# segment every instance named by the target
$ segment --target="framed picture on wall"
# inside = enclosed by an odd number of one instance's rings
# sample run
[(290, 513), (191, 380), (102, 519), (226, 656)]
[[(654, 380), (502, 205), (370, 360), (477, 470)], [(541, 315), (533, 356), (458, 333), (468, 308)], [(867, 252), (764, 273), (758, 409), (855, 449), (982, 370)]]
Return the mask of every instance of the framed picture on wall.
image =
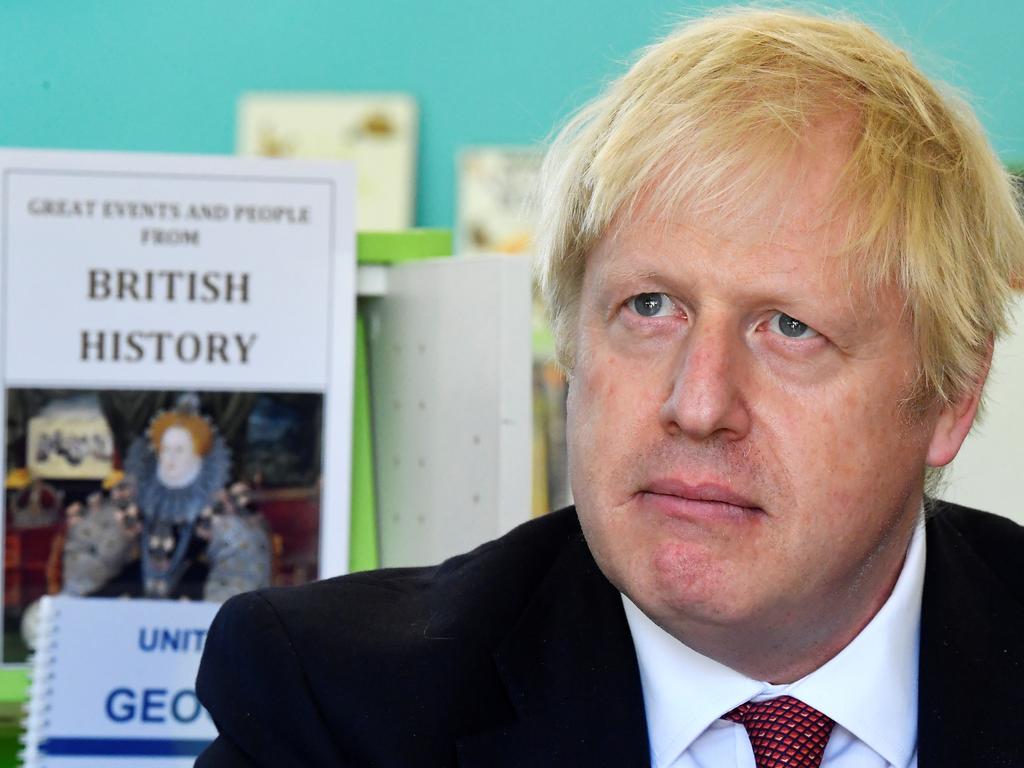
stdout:
[(237, 125), (237, 152), (242, 155), (266, 157), (353, 161), (357, 169), (356, 225), (362, 231), (407, 229), (415, 224), (415, 196), (418, 131), (418, 108), (415, 100), (406, 93), (251, 93), (243, 96), (238, 104)]

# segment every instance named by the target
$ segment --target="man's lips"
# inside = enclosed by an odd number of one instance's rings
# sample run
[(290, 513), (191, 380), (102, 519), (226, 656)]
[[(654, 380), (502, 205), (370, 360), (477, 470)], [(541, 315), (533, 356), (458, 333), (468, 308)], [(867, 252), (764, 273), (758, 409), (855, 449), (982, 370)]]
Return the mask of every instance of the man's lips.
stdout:
[(691, 484), (669, 478), (655, 480), (645, 484), (640, 490), (641, 498), (654, 504), (670, 515), (684, 517), (710, 517), (723, 516), (731, 518), (748, 514), (764, 512), (756, 502), (724, 485), (716, 483)]

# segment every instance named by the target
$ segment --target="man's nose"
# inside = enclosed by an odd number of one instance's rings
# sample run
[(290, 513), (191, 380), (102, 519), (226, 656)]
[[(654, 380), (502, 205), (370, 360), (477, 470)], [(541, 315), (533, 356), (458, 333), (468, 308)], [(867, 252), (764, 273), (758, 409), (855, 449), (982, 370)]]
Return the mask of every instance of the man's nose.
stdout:
[(683, 340), (673, 371), (670, 393), (660, 409), (660, 418), (665, 429), (672, 435), (683, 435), (695, 441), (715, 437), (731, 440), (741, 439), (749, 432), (751, 420), (744, 382), (749, 373), (749, 361), (746, 348), (736, 331), (724, 323), (698, 321)]

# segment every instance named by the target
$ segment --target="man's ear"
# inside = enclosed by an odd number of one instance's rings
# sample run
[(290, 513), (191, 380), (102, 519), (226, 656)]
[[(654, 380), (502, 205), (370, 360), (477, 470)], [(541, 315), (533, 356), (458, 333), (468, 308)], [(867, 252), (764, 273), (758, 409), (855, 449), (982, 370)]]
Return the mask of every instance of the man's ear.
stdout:
[(950, 463), (957, 454), (973, 423), (979, 406), (982, 390), (990, 369), (993, 351), (994, 340), (990, 337), (979, 374), (975, 383), (955, 401), (943, 407), (935, 424), (929, 445), (926, 462), (929, 467), (939, 467)]

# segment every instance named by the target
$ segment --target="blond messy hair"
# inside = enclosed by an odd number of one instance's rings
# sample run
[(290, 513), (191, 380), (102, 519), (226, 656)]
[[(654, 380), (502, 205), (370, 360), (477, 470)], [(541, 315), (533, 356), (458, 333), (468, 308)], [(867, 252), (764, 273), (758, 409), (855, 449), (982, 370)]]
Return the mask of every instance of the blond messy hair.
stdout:
[(620, 213), (641, 204), (648, 209), (725, 214), (754, 203), (815, 125), (841, 113), (853, 116), (852, 151), (825, 216), (841, 215), (845, 240), (838, 249), (865, 289), (894, 284), (905, 297), (919, 351), (918, 378), (908, 400), (918, 404), (953, 401), (983, 377), (991, 340), (1005, 331), (1013, 286), (1024, 278), (1024, 228), (1009, 175), (995, 155), (971, 109), (953, 93), (942, 92), (913, 65), (905, 53), (862, 23), (789, 11), (734, 9), (687, 23), (645, 51), (627, 73), (574, 116), (551, 145), (541, 176), (537, 277), (549, 310), (560, 363), (571, 374), (576, 361), (575, 332), (586, 257)]

